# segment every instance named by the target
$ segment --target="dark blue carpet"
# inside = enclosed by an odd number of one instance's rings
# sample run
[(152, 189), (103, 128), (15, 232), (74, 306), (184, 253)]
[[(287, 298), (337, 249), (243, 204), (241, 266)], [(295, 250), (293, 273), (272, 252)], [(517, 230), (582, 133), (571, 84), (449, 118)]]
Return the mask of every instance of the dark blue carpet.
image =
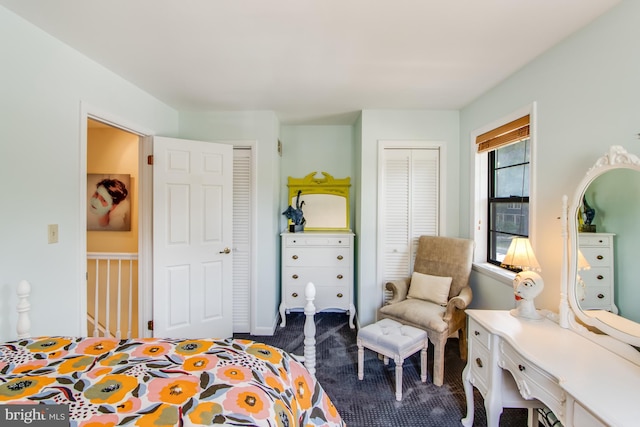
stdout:
[[(349, 329), (347, 316), (341, 313), (318, 313), (315, 318), (317, 330), (316, 339), (317, 351), (316, 376), (349, 427), (399, 426), (414, 427), (434, 427), (461, 426), (460, 420), (466, 415), (466, 404), (462, 382), (462, 371), (465, 365), (459, 356), (457, 339), (449, 339), (445, 352), (445, 378), (443, 387), (437, 387), (432, 384), (432, 347), (429, 351), (428, 375), (426, 384), (420, 381), (420, 362), (419, 353), (405, 359), (403, 373), (403, 399), (400, 403), (395, 400), (395, 367), (392, 360), (386, 367), (371, 350), (365, 350), (365, 364), (364, 379), (360, 382), (357, 377), (357, 359), (356, 330)], [(250, 339), (276, 346), (296, 355), (303, 355), (303, 314), (295, 312), (287, 315), (287, 326), (277, 330), (274, 336), (253, 336), (245, 334), (237, 334), (233, 337)], [(527, 425), (527, 409), (507, 409), (503, 411), (500, 426), (518, 427)], [(486, 426), (486, 416), (481, 395), (474, 388), (475, 400), (475, 415), (474, 426), (481, 427)]]

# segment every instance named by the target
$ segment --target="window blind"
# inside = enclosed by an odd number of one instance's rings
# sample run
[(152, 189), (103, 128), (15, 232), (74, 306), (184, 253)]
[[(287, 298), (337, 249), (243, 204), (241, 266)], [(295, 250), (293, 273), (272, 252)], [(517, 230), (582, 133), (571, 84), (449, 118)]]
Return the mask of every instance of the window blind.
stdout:
[(529, 138), (530, 134), (530, 116), (527, 115), (492, 130), (484, 133), (476, 137), (477, 152), (480, 153), (489, 151)]

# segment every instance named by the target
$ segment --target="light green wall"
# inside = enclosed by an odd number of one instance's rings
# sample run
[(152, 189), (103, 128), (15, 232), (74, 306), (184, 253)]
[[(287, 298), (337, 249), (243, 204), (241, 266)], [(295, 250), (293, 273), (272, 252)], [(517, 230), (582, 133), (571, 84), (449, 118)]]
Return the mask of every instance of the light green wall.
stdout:
[[(336, 178), (350, 177), (352, 186), (350, 190), (351, 198), (350, 212), (352, 225), (354, 216), (354, 187), (357, 177), (354, 173), (352, 160), (354, 139), (352, 126), (282, 126), (280, 136), (282, 147), (281, 193), (280, 208), (282, 213), (290, 203), (287, 201), (288, 189), (287, 185), (288, 177), (301, 178), (314, 171), (321, 176), (321, 172), (326, 172)], [(286, 227), (286, 218), (282, 216), (281, 230)]]
[(281, 161), (277, 149), (279, 126), (277, 118), (273, 112), (267, 111), (180, 113), (180, 134), (181, 138), (208, 141), (237, 141), (255, 141), (257, 221), (255, 225), (257, 282), (256, 311), (251, 320), (252, 333), (258, 335), (271, 335), (276, 328), (277, 316), (277, 308), (280, 300), (279, 289), (280, 276), (279, 261), (279, 233), (281, 217), (280, 204), (280, 169)]
[[(561, 274), (561, 225), (559, 220), (562, 195), (567, 194), (572, 197), (576, 187), (589, 167), (613, 144), (625, 145), (632, 153), (639, 154), (637, 135), (640, 129), (640, 55), (636, 54), (640, 31), (637, 19), (640, 14), (640, 1), (624, 0), (616, 7), (535, 60), (469, 105), (461, 110), (461, 170), (460, 226), (463, 233), (470, 233), (470, 176), (473, 154), (470, 136), (473, 131), (533, 102), (537, 102), (537, 121), (534, 125), (537, 138), (537, 165), (535, 221), (537, 225), (532, 237), (545, 282), (545, 289), (537, 301), (537, 306), (557, 311), (559, 300), (559, 285)], [(490, 302), (493, 294), (499, 302), (512, 293), (511, 287), (497, 284), (490, 278), (474, 272), (471, 283), (475, 294), (484, 296), (482, 302)], [(474, 306), (481, 301), (474, 299)], [(484, 305), (480, 308), (496, 308)]]
[[(0, 6), (0, 47), (1, 69), (0, 90), (0, 192), (3, 196), (0, 226), (0, 340), (15, 338), (16, 304), (15, 288), (21, 279), (28, 279), (33, 285), (31, 304), (35, 311), (32, 316), (33, 335), (61, 334), (76, 335), (81, 333), (80, 293), (84, 283), (80, 272), (85, 269), (81, 246), (84, 230), (80, 230), (80, 214), (86, 215), (86, 206), (80, 206), (81, 163), (87, 159), (80, 159), (81, 135), (81, 103), (92, 106), (159, 134), (176, 135), (178, 127), (178, 116), (176, 111)], [(47, 244), (47, 224), (59, 224), (59, 243)]]
[(358, 279), (358, 299), (356, 304), (360, 323), (364, 325), (375, 322), (376, 311), (382, 305), (383, 284), (377, 282), (377, 207), (378, 141), (383, 140), (413, 140), (442, 141), (446, 145), (446, 211), (445, 215), (446, 227), (445, 236), (459, 236), (460, 163), (459, 130), (459, 115), (457, 111), (395, 110), (364, 110), (359, 121), (361, 138), (357, 145), (358, 151), (359, 188), (356, 194), (356, 237), (358, 241), (356, 272)]

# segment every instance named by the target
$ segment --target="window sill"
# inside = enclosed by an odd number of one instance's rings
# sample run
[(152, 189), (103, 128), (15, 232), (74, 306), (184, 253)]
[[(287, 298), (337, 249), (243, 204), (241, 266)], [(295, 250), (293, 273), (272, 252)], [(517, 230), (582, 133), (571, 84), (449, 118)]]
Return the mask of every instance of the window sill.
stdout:
[(493, 279), (510, 287), (512, 287), (512, 283), (516, 275), (516, 273), (507, 270), (490, 263), (473, 263), (472, 270), (474, 271), (492, 278)]

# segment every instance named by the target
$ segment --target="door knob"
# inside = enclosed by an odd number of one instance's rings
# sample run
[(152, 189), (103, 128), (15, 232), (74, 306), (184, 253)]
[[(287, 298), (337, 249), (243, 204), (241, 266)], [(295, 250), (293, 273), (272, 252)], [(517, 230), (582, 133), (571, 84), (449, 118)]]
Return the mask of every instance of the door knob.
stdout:
[(219, 252), (221, 254), (227, 254), (231, 253), (231, 249), (227, 247), (225, 247), (224, 250)]

